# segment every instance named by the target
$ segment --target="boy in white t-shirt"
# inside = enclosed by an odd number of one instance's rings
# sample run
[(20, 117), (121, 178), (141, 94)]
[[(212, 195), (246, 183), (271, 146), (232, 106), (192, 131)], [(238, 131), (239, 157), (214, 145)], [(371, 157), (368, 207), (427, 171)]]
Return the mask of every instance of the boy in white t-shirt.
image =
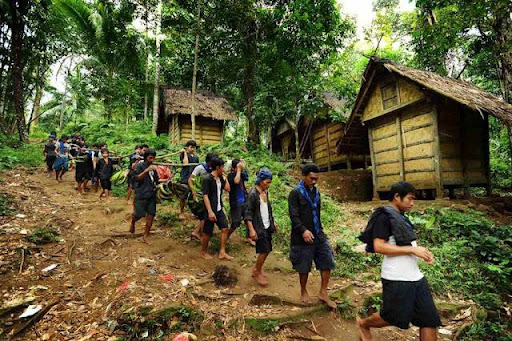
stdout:
[(418, 260), (422, 259), (432, 266), (434, 262), (434, 256), (427, 248), (418, 246), (415, 239), (415, 234), (412, 223), (403, 213), (413, 208), (415, 197), (415, 188), (408, 182), (399, 182), (392, 185), (389, 196), (390, 205), (377, 209), (370, 219), (369, 226), (362, 235), (367, 234), (370, 242), (366, 250), (384, 255), (381, 274), (383, 289), (381, 311), (376, 313), (365, 319), (358, 319), (357, 324), (362, 341), (372, 340), (370, 328), (380, 328), (393, 325), (406, 330), (411, 323), (420, 328), (420, 339), (424, 341), (437, 340), (437, 327), (442, 325), (426, 280), (418, 267)]

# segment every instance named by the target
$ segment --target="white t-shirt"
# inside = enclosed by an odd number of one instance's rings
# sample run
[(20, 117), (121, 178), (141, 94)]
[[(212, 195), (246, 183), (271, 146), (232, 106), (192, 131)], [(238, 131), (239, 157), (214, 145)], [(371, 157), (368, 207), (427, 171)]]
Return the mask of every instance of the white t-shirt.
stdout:
[(269, 214), (268, 203), (261, 200), (260, 201), (260, 212), (262, 219), (263, 224), (265, 229), (268, 229), (270, 226), (270, 218)]
[[(381, 276), (383, 279), (395, 281), (419, 281), (424, 277), (418, 266), (418, 257), (410, 254), (411, 255), (384, 256), (381, 271)], [(394, 236), (390, 236), (387, 242), (392, 245), (396, 245), (396, 241)], [(416, 241), (412, 241), (411, 244), (413, 247), (417, 247)]]
[(221, 197), (222, 191), (221, 184), (222, 186), (220, 179), (216, 179), (217, 191), (217, 203), (218, 201), (217, 208), (217, 212), (221, 211), (222, 210), (221, 201)]
[(204, 167), (203, 165), (197, 165), (194, 169), (192, 173), (192, 175), (197, 176), (201, 176), (208, 173)]

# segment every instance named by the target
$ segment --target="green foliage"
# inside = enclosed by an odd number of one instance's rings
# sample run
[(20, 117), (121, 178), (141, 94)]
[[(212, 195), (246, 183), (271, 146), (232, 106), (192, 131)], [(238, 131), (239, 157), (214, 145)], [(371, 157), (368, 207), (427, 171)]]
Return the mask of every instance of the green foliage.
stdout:
[(497, 119), (493, 117), (490, 117), (490, 141), (489, 145), (490, 153), (490, 172), (492, 184), (495, 188), (504, 189), (508, 189), (512, 188), (512, 158), (511, 151), (509, 147), (509, 136), (506, 127)]
[(119, 329), (125, 332), (129, 339), (139, 339), (147, 337), (150, 339), (160, 339), (167, 335), (183, 331), (193, 332), (199, 329), (200, 325), (204, 318), (202, 314), (192, 308), (186, 307), (172, 307), (160, 311), (151, 313), (148, 308), (142, 308), (138, 311), (132, 311), (125, 313), (118, 319)]
[(500, 296), (504, 299), (506, 295), (512, 292), (510, 281), (512, 270), (510, 263), (512, 259), (512, 225), (497, 226), (482, 213), (474, 210), (469, 210), (462, 212), (447, 208), (437, 210), (427, 210), (422, 216), (415, 212), (410, 215), (412, 221), (419, 229), (419, 237), (422, 244), (428, 246), (436, 257), (436, 263), (432, 266), (428, 266), (422, 262), (421, 266), (426, 275), (433, 290), (439, 292), (449, 290), (473, 299), (484, 307), (496, 309), (501, 305)]
[(19, 141), (9, 138), (5, 138), (0, 135), (0, 170), (13, 169), (20, 166), (27, 168), (35, 168), (41, 164), (44, 158), (42, 152), (42, 143), (40, 146), (36, 144), (20, 144)]
[(60, 238), (58, 237), (59, 233), (58, 229), (52, 228), (36, 228), (32, 233), (28, 235), (27, 239), (31, 242), (39, 245), (40, 244), (46, 244), (60, 241)]
[(2, 194), (4, 193), (0, 194), (0, 216), (4, 216), (12, 214), (15, 210), (13, 206), (15, 206), (14, 205), (13, 201), (4, 194)]
[(279, 328), (280, 323), (279, 319), (246, 319), (246, 325), (248, 328), (260, 333), (265, 334), (269, 334), (275, 332), (280, 329)]
[(347, 320), (350, 319), (354, 319), (356, 316), (355, 312), (355, 308), (351, 302), (349, 298), (345, 297), (340, 301), (336, 301), (336, 306), (337, 304), (336, 310), (340, 315), (343, 319)]
[(512, 338), (511, 330), (512, 328), (512, 324), (509, 319), (502, 322), (502, 323), (494, 321), (478, 321), (472, 324), (463, 331), (458, 339), (462, 341), (484, 340), (503, 341), (510, 341)]
[(334, 248), (334, 252), (336, 263), (336, 267), (333, 271), (333, 276), (355, 278), (359, 273), (368, 271), (373, 272), (377, 271), (381, 258), (378, 254), (372, 254), (367, 256), (360, 252), (355, 251), (354, 246), (361, 244), (356, 238), (356, 234), (347, 233), (343, 233), (342, 236), (337, 239)]

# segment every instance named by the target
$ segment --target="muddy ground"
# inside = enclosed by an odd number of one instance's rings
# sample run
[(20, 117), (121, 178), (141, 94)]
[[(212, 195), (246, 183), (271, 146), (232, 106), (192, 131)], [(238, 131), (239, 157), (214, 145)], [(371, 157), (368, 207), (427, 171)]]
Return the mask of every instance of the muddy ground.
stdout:
[[(28, 319), (18, 319), (26, 304), (0, 316), (0, 339), (9, 337), (19, 340), (106, 340), (127, 339), (130, 334), (136, 339), (149, 339), (170, 330), (190, 330), (201, 340), (359, 340), (354, 319), (346, 319), (317, 303), (310, 307), (303, 307), (298, 303), (299, 285), (286, 254), (273, 252), (266, 263), (270, 285), (265, 288), (259, 287), (249, 274), (256, 258), (254, 248), (244, 243), (240, 235), (234, 235), (229, 250), (235, 261), (206, 261), (200, 258), (198, 242), (188, 239), (195, 222), (191, 215), (184, 221), (167, 219), (167, 223), (156, 222), (147, 246), (138, 238), (127, 237), (132, 206), (121, 198), (112, 198), (110, 202), (100, 201), (93, 191), (79, 197), (74, 190), (74, 174), (68, 173), (61, 184), (39, 172), (31, 173), (21, 171), (1, 174), (3, 181), (0, 192), (15, 202), (16, 212), (9, 216), (0, 216), (0, 286), (3, 308), (17, 299), (45, 307), (53, 304), (42, 318), (15, 336), (7, 336)], [(356, 311), (360, 308), (366, 296), (380, 289), (378, 282), (365, 282), (349, 279), (335, 279), (330, 284), (330, 294), (340, 293), (348, 295)], [(448, 314), (441, 339), (450, 339), (460, 326), (472, 320), (467, 311), (468, 303), (453, 298), (456, 309)], [(365, 214), (380, 203), (374, 202), (340, 204), (347, 217), (347, 227), (360, 230), (366, 222)], [(233, 287), (216, 287), (211, 278), (216, 265), (226, 265), (237, 272), (239, 282)], [(61, 241), (42, 245), (35, 245), (27, 240), (27, 236), (38, 227), (57, 227)], [(374, 332), (376, 340), (415, 340), (419, 331), (414, 328), (404, 331), (393, 327)], [(319, 287), (319, 273), (312, 273), (309, 285), (310, 295), (315, 296)], [(168, 218), (177, 216), (176, 205), (159, 206), (159, 210), (168, 212)], [(435, 205), (464, 205), (469, 203), (436, 201)], [(45, 273), (41, 270), (53, 264), (58, 264), (57, 268)], [(420, 202), (418, 210), (434, 203)], [(137, 224), (137, 232), (142, 232), (143, 222)], [(496, 219), (508, 219), (500, 214)], [(164, 309), (168, 314), (158, 315)]]

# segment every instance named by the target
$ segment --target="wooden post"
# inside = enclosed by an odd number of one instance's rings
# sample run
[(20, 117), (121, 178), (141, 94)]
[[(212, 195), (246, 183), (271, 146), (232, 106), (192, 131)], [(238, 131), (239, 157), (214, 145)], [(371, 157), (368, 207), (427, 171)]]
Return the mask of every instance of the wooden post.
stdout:
[(433, 159), (435, 172), (436, 192), (436, 199), (443, 199), (443, 187), (441, 165), (441, 158), (440, 145), (438, 120), (437, 102), (432, 102), (432, 114), (431, 112), (433, 123), (433, 131), (432, 129), (433, 137)]
[(465, 140), (466, 138), (465, 133), (466, 129), (465, 124), (466, 124), (464, 108), (461, 106), (459, 106), (460, 120), (460, 139), (461, 159), (463, 171), (463, 194), (464, 198), (468, 199), (470, 195), (469, 186), (469, 180), (467, 156), (465, 150)]
[(178, 115), (176, 115), (176, 121), (177, 125), (176, 136), (177, 143), (178, 145), (181, 141), (181, 129), (180, 116)]
[(373, 143), (372, 128), (368, 126), (368, 136), (369, 140), (370, 154), (372, 166), (372, 172), (373, 192), (373, 200), (377, 201), (378, 199), (379, 201), (379, 197), (377, 189), (377, 176), (376, 178), (377, 172), (376, 174), (377, 170), (375, 159), (375, 155), (373, 150), (374, 148)]
[(169, 144), (172, 145), (173, 143), (174, 124), (174, 118), (172, 115), (170, 118), (168, 130), (169, 131), (168, 135), (169, 139)]
[(405, 181), (405, 173), (404, 162), (403, 151), (402, 138), (401, 120), (401, 116), (399, 112), (396, 117), (396, 131), (398, 152), (399, 166), (400, 177), (401, 181)]
[(486, 178), (486, 195), (491, 197), (492, 193), (492, 186), (490, 172), (490, 162), (489, 137), (490, 139), (489, 132), (489, 117), (487, 113), (484, 117), (484, 128), (485, 126), (484, 135), (484, 141), (482, 141), (484, 150), (483, 149), (484, 157), (484, 162)]
[(328, 171), (331, 171), (331, 165), (330, 148), (330, 139), (329, 135), (328, 124), (326, 123), (324, 127), (325, 127), (325, 131), (326, 139), (327, 148), (328, 166)]
[(368, 169), (368, 155), (365, 154), (363, 157), (364, 163), (364, 168), (365, 170)]

